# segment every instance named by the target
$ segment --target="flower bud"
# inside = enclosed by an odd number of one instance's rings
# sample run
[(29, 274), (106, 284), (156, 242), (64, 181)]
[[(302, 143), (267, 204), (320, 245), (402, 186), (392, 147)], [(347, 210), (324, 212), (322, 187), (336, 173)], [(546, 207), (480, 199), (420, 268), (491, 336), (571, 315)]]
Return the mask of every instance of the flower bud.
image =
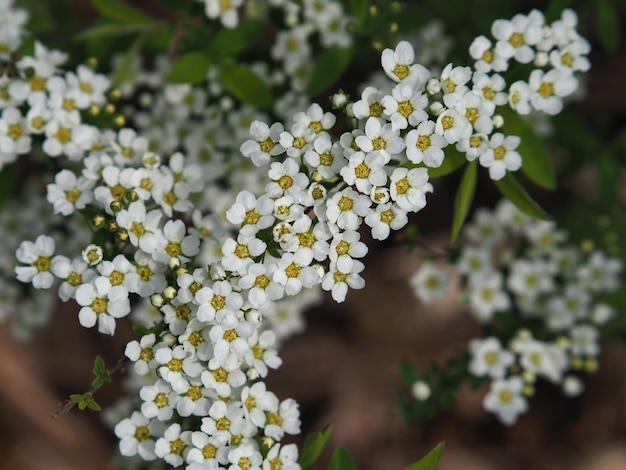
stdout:
[(172, 270), (176, 270), (180, 268), (182, 264), (180, 258), (174, 256), (170, 258), (168, 262), (168, 267)]
[(504, 124), (504, 119), (501, 115), (497, 114), (498, 115), (494, 115), (492, 119), (493, 125), (494, 127), (498, 129), (502, 127)]
[(165, 301), (162, 295), (160, 294), (154, 294), (150, 297), (150, 301), (152, 305), (156, 308), (160, 308), (164, 305)]
[(438, 94), (441, 90), (441, 84), (439, 80), (434, 78), (432, 78), (427, 81), (426, 88), (427, 93), (432, 96)]
[(445, 108), (441, 102), (435, 101), (430, 105), (430, 112), (435, 116), (439, 116), (445, 109)]
[(162, 294), (164, 299), (170, 301), (176, 298), (177, 294), (177, 290), (176, 288), (172, 286), (168, 286), (163, 290)]
[(431, 390), (430, 386), (426, 383), (422, 381), (418, 381), (413, 384), (411, 389), (413, 396), (419, 401), (424, 401), (429, 398), (431, 394)]
[(549, 61), (549, 57), (547, 53), (542, 51), (540, 51), (536, 53), (536, 54), (534, 62), (535, 66), (539, 67), (543, 67), (547, 65)]

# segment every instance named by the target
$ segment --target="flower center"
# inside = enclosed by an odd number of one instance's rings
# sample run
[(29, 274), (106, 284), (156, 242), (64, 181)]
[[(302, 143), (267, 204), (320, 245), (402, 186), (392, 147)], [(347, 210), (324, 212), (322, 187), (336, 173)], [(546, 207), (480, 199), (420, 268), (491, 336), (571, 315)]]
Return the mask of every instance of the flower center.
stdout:
[(344, 196), (339, 200), (338, 205), (339, 209), (343, 212), (352, 210), (354, 205), (354, 201), (350, 198)]
[(370, 168), (364, 163), (360, 163), (355, 169), (355, 174), (357, 178), (359, 178), (363, 179), (368, 178), (368, 177), (370, 173)]
[(510, 36), (509, 41), (512, 46), (516, 48), (518, 48), (525, 44), (524, 38), (522, 34), (518, 32), (517, 32), (515, 33), (514, 33)]
[(35, 266), (39, 272), (48, 272), (51, 266), (51, 262), (49, 257), (40, 256), (35, 262)]
[(444, 130), (447, 130), (453, 127), (455, 122), (453, 117), (449, 116), (444, 116), (442, 119), (442, 126)]
[(294, 262), (292, 262), (285, 270), (286, 275), (290, 278), (295, 278), (300, 274), (301, 268), (299, 265)]
[(265, 153), (269, 153), (275, 146), (275, 142), (269, 138), (260, 143), (260, 147), (261, 151)]
[(431, 143), (431, 138), (427, 135), (420, 135), (417, 140), (416, 143), (416, 147), (422, 151), (430, 147)]
[(284, 191), (289, 188), (293, 185), (293, 179), (291, 176), (287, 175), (283, 175), (278, 179), (278, 183), (282, 190)]
[(108, 303), (108, 299), (103, 297), (99, 297), (101, 298), (95, 298), (92, 302), (90, 306), (94, 313), (98, 314), (102, 314), (106, 312)]
[(150, 438), (151, 435), (148, 427), (146, 426), (137, 426), (136, 430), (134, 435), (137, 440), (137, 441), (141, 442), (145, 441)]
[(176, 439), (170, 443), (170, 449), (171, 453), (178, 455), (182, 455), (186, 447), (186, 444), (179, 438)]
[(552, 83), (548, 82), (543, 82), (540, 86), (538, 90), (538, 92), (542, 97), (547, 98), (554, 95), (554, 86)]
[(402, 179), (396, 182), (396, 192), (401, 195), (403, 195), (409, 190), (410, 186), (409, 181), (405, 178)]
[(395, 213), (390, 209), (387, 209), (380, 214), (380, 220), (385, 223), (389, 224), (393, 221), (395, 217)]
[(224, 308), (226, 304), (226, 300), (224, 296), (219, 295), (215, 294), (211, 300), (210, 304), (215, 310), (219, 310)]
[(493, 150), (495, 160), (500, 160), (504, 158), (506, 154), (507, 151), (505, 147), (501, 145), (500, 145)]
[(327, 153), (321, 154), (320, 157), (320, 165), (323, 166), (330, 166), (334, 163), (334, 158), (332, 154), (328, 152)]
[(409, 75), (410, 69), (408, 65), (398, 65), (394, 68), (393, 73), (401, 80), (403, 80)]

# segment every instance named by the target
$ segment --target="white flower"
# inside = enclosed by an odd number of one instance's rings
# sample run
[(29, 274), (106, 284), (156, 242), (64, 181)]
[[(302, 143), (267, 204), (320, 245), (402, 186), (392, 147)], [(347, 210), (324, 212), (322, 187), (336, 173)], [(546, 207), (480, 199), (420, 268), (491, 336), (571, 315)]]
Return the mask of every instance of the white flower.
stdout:
[(277, 282), (285, 287), (285, 293), (288, 295), (295, 295), (299, 293), (303, 287), (308, 288), (312, 287), (320, 282), (320, 278), (316, 269), (310, 266), (308, 257), (303, 253), (284, 253), (277, 264), (277, 268), (274, 272), (272, 277), (273, 281)]
[(573, 356), (597, 357), (600, 352), (599, 338), (600, 334), (597, 327), (589, 325), (578, 325), (570, 330), (569, 334), (571, 342), (570, 350)]
[(443, 162), (445, 155), (442, 149), (449, 144), (444, 137), (435, 133), (435, 122), (427, 120), (420, 123), (416, 129), (412, 129), (406, 136), (406, 155), (410, 161), (417, 164), (423, 162), (430, 167), (439, 167)]
[(361, 218), (369, 215), (371, 202), (369, 197), (360, 194), (350, 188), (347, 188), (342, 191), (335, 193), (332, 197), (326, 200), (326, 215), (329, 221), (336, 225), (343, 230), (355, 230), (360, 226)]
[(620, 284), (620, 275), (623, 268), (623, 264), (619, 259), (607, 257), (605, 254), (599, 251), (594, 251), (589, 258), (587, 262), (578, 268), (576, 275), (579, 280), (593, 290), (598, 292), (607, 291), (611, 291), (617, 288)]
[(522, 162), (520, 154), (515, 150), (519, 145), (521, 141), (520, 137), (516, 136), (506, 136), (501, 133), (494, 133), (489, 142), (489, 147), (484, 153), (480, 155), (479, 161), (482, 166), (489, 169), (490, 178), (494, 180), (499, 180), (503, 178), (507, 171), (516, 171), (521, 168)]
[(151, 367), (156, 363), (154, 360), (154, 346), (156, 341), (156, 337), (154, 333), (145, 335), (138, 341), (132, 341), (127, 344), (124, 351), (125, 356), (129, 358), (134, 363), (133, 365), (136, 373), (140, 375), (144, 375), (148, 373)]
[(469, 348), (472, 358), (468, 368), (473, 375), (481, 377), (487, 375), (492, 378), (497, 379), (501, 379), (505, 377), (507, 369), (515, 363), (515, 357), (513, 353), (503, 348), (498, 338), (491, 336), (483, 340), (475, 339), (470, 342)]
[(453, 67), (453, 64), (448, 64), (441, 73), (441, 83), (444, 93), (443, 100), (446, 106), (450, 108), (454, 107), (459, 100), (462, 99), (469, 89), (465, 84), (472, 78), (472, 71), (470, 67)]
[(63, 169), (55, 175), (55, 184), (47, 184), (47, 200), (53, 205), (54, 213), (59, 213), (65, 216), (69, 215), (77, 209), (82, 209), (93, 200), (93, 192), (91, 191), (95, 183), (83, 176), (77, 177), (72, 171)]
[(217, 321), (219, 321), (228, 314), (232, 314), (238, 311), (243, 305), (243, 297), (237, 292), (233, 291), (233, 287), (229, 280), (215, 282), (211, 287), (207, 286), (201, 288), (195, 295), (195, 299), (199, 306), (197, 316), (200, 321), (209, 322), (217, 317)]
[(274, 181), (269, 183), (265, 187), (265, 193), (271, 198), (277, 198), (285, 194), (291, 195), (297, 200), (300, 194), (307, 188), (309, 181), (308, 177), (304, 173), (300, 173), (298, 164), (295, 159), (288, 159), (281, 163), (277, 162), (272, 163), (267, 175)]
[(513, 83), (509, 88), (509, 96), (508, 100), (510, 105), (515, 111), (521, 115), (526, 115), (530, 113), (532, 109), (530, 102), (531, 94), (533, 93), (528, 83), (520, 80)]
[(139, 454), (142, 459), (146, 461), (153, 461), (156, 457), (154, 450), (155, 447), (154, 434), (157, 423), (153, 422), (138, 411), (134, 411), (130, 417), (123, 420), (116, 425), (114, 429), (116, 436), (120, 439), (119, 446), (120, 453), (124, 456), (129, 457)]
[(98, 331), (106, 334), (113, 335), (115, 331), (115, 319), (124, 317), (130, 313), (130, 304), (127, 290), (121, 286), (112, 286), (108, 279), (103, 277), (99, 277), (89, 284), (84, 284), (78, 287), (76, 291), (76, 301), (82, 307), (79, 313), (79, 322), (83, 327), (90, 328), (98, 322)]
[(486, 410), (496, 414), (497, 418), (503, 423), (510, 426), (516, 422), (519, 415), (525, 413), (528, 408), (527, 400), (522, 396), (522, 392), (524, 385), (521, 377), (510, 377), (512, 378), (501, 380), (496, 380), (492, 382), (490, 391), (485, 397), (483, 401), (483, 405)]
[(449, 144), (453, 144), (464, 138), (468, 138), (472, 133), (472, 127), (467, 118), (454, 109), (447, 109), (438, 115), (435, 128), (435, 133), (445, 138)]
[(518, 62), (526, 64), (532, 61), (535, 55), (535, 51), (531, 46), (538, 44), (543, 37), (543, 29), (544, 21), (543, 14), (537, 10), (533, 10), (528, 16), (520, 14), (516, 15), (510, 20), (499, 19), (494, 22), (491, 30), (492, 34), (498, 41), (496, 44), (496, 50), (499, 55), (505, 58), (515, 58)]
[(390, 194), (392, 199), (404, 210), (408, 212), (417, 212), (426, 206), (426, 193), (433, 191), (433, 186), (428, 181), (428, 171), (424, 168), (416, 168), (410, 170), (406, 168), (396, 168), (391, 175), (390, 188)]
[(25, 283), (32, 283), (34, 288), (39, 289), (46, 289), (51, 287), (55, 278), (50, 271), (54, 261), (53, 254), (55, 250), (55, 242), (51, 237), (44, 235), (40, 235), (34, 242), (26, 241), (22, 242), (16, 251), (16, 259), (22, 263), (30, 264), (27, 266), (19, 266), (14, 269), (18, 280)]
[(179, 423), (174, 423), (167, 428), (164, 433), (164, 436), (156, 441), (155, 448), (155, 454), (160, 458), (165, 460), (166, 462), (175, 467), (182, 465), (185, 459), (191, 443), (191, 431), (181, 431), (181, 427)]
[(238, 25), (239, 18), (237, 9), (243, 4), (243, 0), (203, 0), (205, 4), (205, 12), (208, 18), (214, 19), (219, 18), (221, 23), (227, 28), (234, 28)]
[(431, 388), (426, 382), (418, 380), (413, 384), (411, 388), (411, 392), (414, 398), (419, 401), (424, 401), (428, 399), (431, 395)]
[(340, 256), (336, 262), (331, 262), (328, 271), (324, 276), (322, 280), (322, 288), (327, 291), (331, 292), (332, 297), (336, 302), (341, 303), (344, 301), (348, 291), (348, 287), (355, 289), (362, 289), (365, 285), (365, 281), (359, 274), (363, 271), (365, 267), (363, 263), (348, 256)]
[(20, 112), (17, 108), (10, 107), (3, 110), (0, 122), (0, 153), (13, 156), (6, 161), (13, 161), (15, 156), (29, 152), (31, 148), (31, 138), (28, 133), (26, 127), (26, 123)]
[(313, 148), (307, 151), (304, 155), (305, 160), (311, 167), (315, 168), (322, 177), (329, 179), (333, 177), (345, 164), (345, 159), (343, 155), (343, 150), (341, 144), (337, 142), (333, 143), (328, 135), (322, 134), (313, 142)]
[(290, 444), (286, 445), (276, 444), (269, 451), (263, 463), (263, 470), (300, 470), (300, 466), (298, 463), (298, 447), (294, 444)]
[(372, 86), (368, 86), (361, 92), (361, 99), (354, 102), (351, 109), (354, 116), (358, 119), (365, 119), (371, 117), (383, 118), (384, 106), (382, 103), (384, 97), (388, 96), (386, 89), (380, 90)]
[(179, 399), (179, 394), (173, 391), (170, 384), (163, 380), (159, 379), (152, 385), (147, 385), (142, 387), (139, 391), (139, 396), (143, 402), (141, 406), (141, 413), (148, 418), (152, 418), (156, 417), (159, 421), (167, 421), (173, 416), (173, 409)]
[(383, 186), (387, 181), (387, 174), (385, 170), (386, 159), (383, 153), (379, 151), (375, 151), (366, 153), (360, 151), (353, 154), (349, 157), (348, 165), (341, 168), (340, 174), (346, 183), (357, 188), (361, 193), (369, 193), (374, 186)]
[(279, 143), (281, 133), (285, 131), (282, 123), (275, 123), (270, 127), (265, 123), (261, 121), (253, 121), (250, 126), (250, 133), (253, 139), (245, 141), (240, 148), (241, 153), (252, 160), (253, 164), (260, 167), (265, 165), (269, 162), (271, 158), (279, 155), (284, 152), (284, 148)]
[(445, 298), (448, 294), (448, 290), (451, 279), (451, 274), (443, 270), (437, 265), (431, 262), (423, 262), (417, 271), (411, 277), (409, 281), (413, 289), (416, 296), (424, 303), (431, 303)]
[(294, 123), (301, 123), (312, 129), (317, 134), (330, 130), (334, 125), (336, 121), (336, 117), (333, 113), (329, 112), (324, 113), (322, 108), (318, 103), (312, 103), (309, 107), (306, 112), (299, 112), (294, 115), (293, 120)]
[(383, 50), (381, 57), (381, 63), (384, 70), (388, 77), (397, 82), (406, 81), (416, 88), (422, 87), (431, 75), (430, 71), (423, 66), (418, 64), (413, 64), (415, 57), (415, 53), (410, 43), (406, 41), (400, 41), (394, 50), (390, 49)]
[(494, 313), (507, 310), (510, 306), (510, 300), (508, 296), (502, 288), (502, 274), (498, 271), (486, 269), (471, 274), (468, 296), (469, 304), (472, 312), (478, 319), (484, 322), (490, 320)]
[(532, 105), (535, 109), (546, 113), (552, 115), (558, 114), (563, 108), (563, 103), (562, 98), (570, 95), (575, 91), (578, 86), (578, 80), (571, 73), (558, 69), (553, 69), (546, 73), (538, 69), (532, 71), (529, 78), (529, 85), (531, 92), (530, 100)]
[(428, 97), (408, 84), (400, 83), (392, 91), (392, 95), (387, 95), (382, 98), (381, 103), (384, 107), (384, 113), (390, 118), (393, 130), (402, 129), (406, 129), (408, 125), (415, 126), (429, 117), (425, 109), (428, 104)]
[(478, 72), (487, 73), (491, 71), (502, 72), (508, 70), (508, 59), (500, 55), (496, 49), (492, 46), (492, 42), (482, 34), (474, 39), (470, 46), (469, 51), (471, 57), (476, 60), (474, 67)]
[(383, 124), (383, 121), (378, 118), (371, 117), (367, 119), (365, 126), (365, 135), (356, 136), (355, 142), (362, 151), (367, 153), (375, 151), (379, 151), (385, 156), (385, 163), (389, 162), (392, 156), (396, 155), (403, 151), (405, 147), (404, 139), (399, 136), (399, 129), (394, 130), (391, 124)]
[(374, 212), (365, 217), (365, 223), (372, 228), (372, 238), (379, 240), (384, 240), (388, 238), (391, 230), (398, 230), (406, 225), (408, 222), (407, 212), (405, 211), (395, 204), (389, 202), (387, 203), (382, 203), (377, 205)]
[[(133, 202), (125, 209), (116, 214), (116, 220), (119, 226), (126, 229), (128, 233), (130, 242), (135, 246), (142, 248), (145, 243), (145, 236), (157, 230), (162, 214), (160, 210), (153, 210), (148, 213), (144, 202)], [(146, 252), (151, 252), (151, 250), (145, 249)]]
[(249, 191), (244, 190), (237, 195), (235, 204), (226, 212), (226, 217), (228, 221), (236, 225), (243, 225), (240, 233), (253, 234), (272, 225), (274, 218), (272, 215), (274, 205), (271, 199), (267, 196), (263, 196), (258, 199)]
[(266, 243), (252, 235), (239, 234), (236, 241), (230, 237), (222, 244), (222, 256), (221, 263), (224, 268), (230, 271), (239, 273), (240, 275), (245, 274), (248, 266), (254, 262), (253, 258), (259, 256), (264, 253), (267, 247)]

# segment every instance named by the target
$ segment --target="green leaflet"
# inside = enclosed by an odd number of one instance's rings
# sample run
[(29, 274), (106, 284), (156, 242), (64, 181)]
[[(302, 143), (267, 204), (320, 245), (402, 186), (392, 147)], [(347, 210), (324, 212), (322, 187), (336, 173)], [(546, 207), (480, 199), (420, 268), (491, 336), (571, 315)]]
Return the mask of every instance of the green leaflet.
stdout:
[(428, 454), (421, 460), (407, 467), (405, 470), (435, 470), (438, 464), (440, 458), (445, 446), (445, 442), (441, 442)]
[(505, 135), (516, 135), (521, 138), (521, 142), (517, 150), (522, 158), (522, 172), (537, 184), (547, 189), (555, 189), (556, 182), (548, 150), (543, 140), (539, 138), (529, 123), (517, 114), (507, 108), (503, 108), (500, 113), (504, 118), (504, 125), (502, 130)]
[(320, 456), (326, 445), (329, 439), (331, 431), (330, 425), (323, 430), (324, 431), (310, 434), (306, 436), (304, 445), (300, 454), (299, 463), (303, 470), (315, 469), (314, 465)]
[(237, 98), (242, 101), (252, 104), (260, 108), (265, 109), (271, 108), (273, 101), (272, 93), (267, 84), (247, 66), (242, 64), (234, 64), (224, 64), (221, 69), (222, 81), (227, 89)]
[(335, 449), (332, 455), (331, 460), (328, 467), (328, 470), (358, 470), (353, 460), (350, 455), (345, 448), (340, 446)]
[(192, 51), (181, 56), (173, 65), (167, 77), (168, 82), (181, 83), (198, 84), (206, 80), (210, 64), (210, 60), (207, 54), (202, 51)]
[(455, 241), (465, 220), (473, 201), (476, 187), (477, 177), (477, 162), (473, 161), (467, 166), (456, 194), (454, 210), (454, 215), (451, 242)]
[(123, 23), (131, 23), (149, 25), (154, 23), (155, 19), (150, 16), (146, 13), (126, 3), (116, 0), (91, 0), (91, 4), (105, 17)]
[(502, 194), (517, 206), (520, 210), (533, 217), (544, 220), (552, 220), (552, 218), (530, 197), (526, 191), (510, 173), (508, 173), (500, 180), (494, 182)]
[(350, 63), (351, 63), (354, 51), (353, 47), (347, 48), (332, 47), (323, 52), (316, 60), (308, 82), (307, 91), (310, 95), (315, 95), (329, 89), (334, 82), (342, 76)]

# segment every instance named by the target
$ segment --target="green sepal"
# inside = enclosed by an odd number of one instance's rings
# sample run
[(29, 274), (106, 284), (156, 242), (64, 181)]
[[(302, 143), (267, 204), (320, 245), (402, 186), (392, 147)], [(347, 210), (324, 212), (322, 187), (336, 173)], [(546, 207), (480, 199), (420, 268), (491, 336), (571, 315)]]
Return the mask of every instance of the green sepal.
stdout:
[(315, 463), (319, 458), (325, 447), (330, 437), (331, 431), (331, 427), (327, 426), (323, 431), (309, 434), (307, 435), (300, 455), (299, 462), (302, 470), (310, 470), (315, 468)]

